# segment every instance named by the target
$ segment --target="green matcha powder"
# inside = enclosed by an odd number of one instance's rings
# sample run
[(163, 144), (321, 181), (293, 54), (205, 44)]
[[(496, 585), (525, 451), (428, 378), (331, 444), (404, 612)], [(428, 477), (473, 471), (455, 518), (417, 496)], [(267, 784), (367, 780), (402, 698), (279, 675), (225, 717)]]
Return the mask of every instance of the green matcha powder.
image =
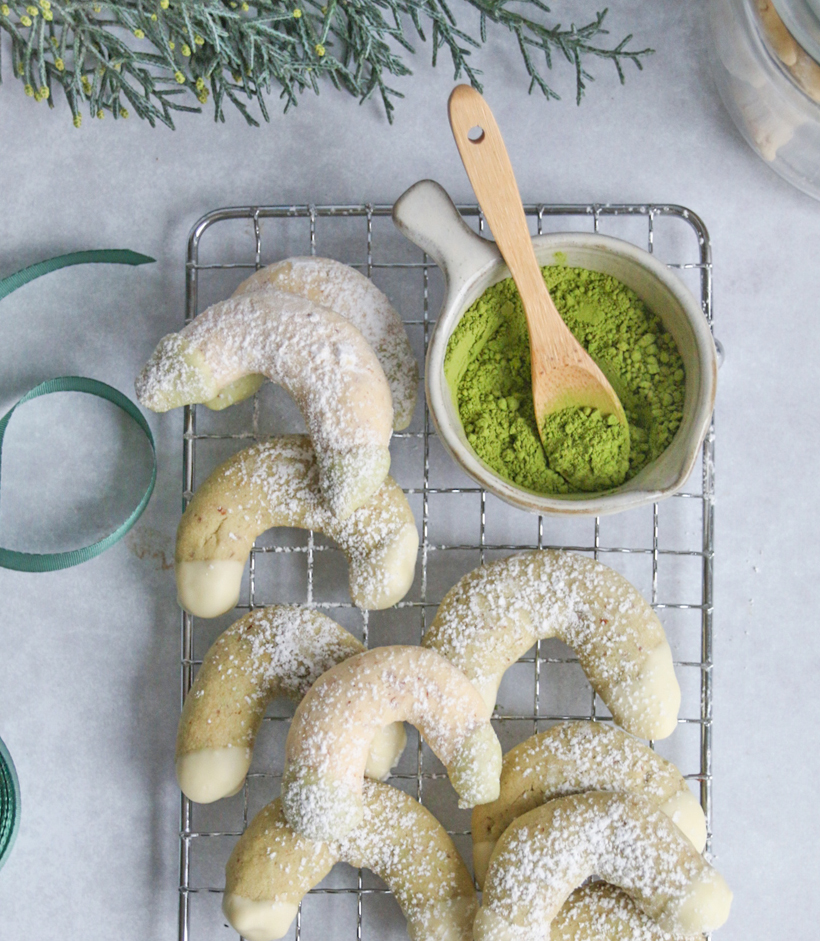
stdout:
[(685, 377), (682, 359), (670, 334), (636, 294), (615, 278), (587, 270), (559, 265), (541, 268), (547, 287), (565, 323), (606, 375), (623, 404), (629, 427), (629, 443), (617, 419), (591, 409), (569, 408), (548, 417), (544, 429), (547, 454), (541, 442), (535, 420), (531, 384), (531, 359), (526, 322), (519, 294), (511, 277), (489, 288), (464, 314), (448, 343), (444, 367), (468, 440), (480, 458), (498, 473), (521, 487), (541, 493), (567, 493), (608, 489), (630, 478), (661, 454), (670, 443), (681, 422)]

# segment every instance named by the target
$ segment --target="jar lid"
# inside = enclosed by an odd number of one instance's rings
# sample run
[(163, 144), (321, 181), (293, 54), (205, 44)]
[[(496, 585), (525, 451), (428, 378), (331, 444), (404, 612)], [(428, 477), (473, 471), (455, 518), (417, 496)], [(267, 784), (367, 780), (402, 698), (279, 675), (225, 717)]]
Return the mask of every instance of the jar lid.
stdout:
[(772, 0), (774, 7), (788, 30), (799, 44), (816, 62), (820, 63), (820, 0)]
[(19, 825), (20, 813), (20, 795), (19, 784), (15, 768), (9, 752), (0, 738), (0, 867), (1, 869), (13, 847)]

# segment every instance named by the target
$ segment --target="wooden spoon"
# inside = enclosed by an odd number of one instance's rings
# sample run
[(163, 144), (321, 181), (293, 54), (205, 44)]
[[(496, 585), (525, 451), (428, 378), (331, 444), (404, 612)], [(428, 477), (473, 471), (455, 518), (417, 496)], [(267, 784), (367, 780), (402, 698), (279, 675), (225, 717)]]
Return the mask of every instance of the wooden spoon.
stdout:
[(469, 85), (458, 85), (451, 94), (448, 105), (451, 128), (471, 184), (497, 244), (519, 291), (527, 321), (531, 350), (533, 399), (538, 430), (541, 437), (545, 416), (565, 408), (577, 406), (597, 408), (604, 415), (614, 414), (628, 432), (626, 418), (620, 401), (603, 373), (565, 325), (550, 296), (536, 258), (512, 167), (501, 135), (491, 110), (481, 95)]

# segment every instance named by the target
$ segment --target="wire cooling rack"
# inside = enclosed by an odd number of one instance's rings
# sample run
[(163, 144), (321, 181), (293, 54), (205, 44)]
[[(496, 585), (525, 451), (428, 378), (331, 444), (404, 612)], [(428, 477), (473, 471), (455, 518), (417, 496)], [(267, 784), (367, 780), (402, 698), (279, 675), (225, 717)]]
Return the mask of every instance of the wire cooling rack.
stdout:
[[(370, 645), (419, 642), (444, 594), (458, 579), (479, 564), (524, 549), (561, 546), (599, 558), (631, 580), (660, 614), (674, 653), (683, 699), (678, 729), (657, 749), (677, 764), (700, 795), (711, 840), (714, 428), (704, 444), (700, 474), (694, 473), (684, 491), (660, 504), (609, 517), (554, 519), (512, 509), (478, 487), (450, 461), (433, 431), (421, 387), (416, 415), (408, 430), (394, 435), (391, 473), (406, 491), (421, 533), (416, 581), (405, 599), (390, 611), (362, 612), (350, 605), (345, 563), (338, 549), (317, 534), (281, 529), (265, 534), (253, 548), (238, 608), (243, 610), (275, 603), (299, 603), (322, 609)], [(190, 235), (186, 276), (186, 322), (214, 301), (224, 299), (253, 269), (294, 254), (320, 254), (350, 263), (378, 283), (402, 314), (417, 357), (422, 364), (443, 294), (443, 278), (434, 263), (394, 231), (388, 205), (231, 208), (211, 212), (198, 222)], [(250, 818), (278, 794), (290, 708), (266, 716), (245, 787), (239, 795), (207, 806), (181, 799), (179, 939), (185, 941), (237, 938), (220, 911), (226, 859)], [(700, 300), (706, 321), (712, 324), (712, 269), (709, 236), (700, 218), (685, 208), (672, 205), (538, 205), (525, 206), (532, 232), (598, 230), (637, 243), (673, 268)], [(500, 688), (494, 724), (504, 750), (561, 719), (609, 720), (609, 713), (588, 685), (573, 652), (556, 640), (543, 641), (508, 671)], [(368, 872), (340, 865), (302, 902), (292, 935), (298, 941), (406, 938), (403, 916), (384, 885)], [(268, 384), (253, 399), (218, 414), (194, 407), (184, 410), (183, 505), (217, 463), (262, 437), (305, 430), (298, 412), (282, 391)], [(408, 746), (390, 781), (421, 800), (444, 823), (466, 860), (470, 862), (469, 812), (460, 810), (443, 768), (412, 728), (408, 728)], [(208, 646), (239, 615), (235, 612), (210, 622), (182, 615), (181, 674), (183, 699)], [(461, 206), (466, 221), (481, 231), (484, 223), (477, 206)]]

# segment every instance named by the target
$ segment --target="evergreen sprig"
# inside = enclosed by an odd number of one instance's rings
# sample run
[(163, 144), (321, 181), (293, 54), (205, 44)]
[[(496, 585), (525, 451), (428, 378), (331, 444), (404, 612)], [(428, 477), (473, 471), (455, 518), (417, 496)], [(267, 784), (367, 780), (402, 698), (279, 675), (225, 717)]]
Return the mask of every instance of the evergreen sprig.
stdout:
[[(579, 104), (592, 77), (584, 64), (595, 57), (612, 61), (622, 84), (627, 61), (639, 68), (651, 49), (630, 49), (631, 34), (612, 47), (604, 44), (606, 8), (584, 26), (545, 25), (540, 20), (552, 10), (540, 0), (465, 0), (479, 12), (478, 39), (461, 29), (446, 0), (135, 0), (0, 0), (0, 26), (11, 38), (12, 70), (24, 85), (26, 94), (53, 107), (55, 86), (62, 87), (77, 127), (86, 108), (95, 117), (125, 118), (132, 112), (154, 125), (159, 121), (173, 128), (173, 111), (200, 111), (212, 96), (215, 120), (224, 122), (226, 101), (237, 108), (249, 124), (259, 125), (247, 106), (255, 100), (262, 119), (270, 120), (265, 97), (278, 90), (286, 112), (306, 89), (318, 93), (324, 80), (364, 101), (378, 94), (392, 123), (395, 100), (404, 96), (388, 82), (412, 73), (401, 53), (415, 54), (411, 36), (425, 42), (429, 31), (434, 66), (442, 49), (450, 55), (456, 80), (463, 76), (481, 91), (480, 71), (471, 64), (471, 54), (487, 43), (488, 22), (514, 33), (530, 78), (530, 92), (537, 87), (548, 100), (560, 97), (545, 77), (557, 55), (573, 67)], [(201, 106), (189, 103), (193, 94)]]

